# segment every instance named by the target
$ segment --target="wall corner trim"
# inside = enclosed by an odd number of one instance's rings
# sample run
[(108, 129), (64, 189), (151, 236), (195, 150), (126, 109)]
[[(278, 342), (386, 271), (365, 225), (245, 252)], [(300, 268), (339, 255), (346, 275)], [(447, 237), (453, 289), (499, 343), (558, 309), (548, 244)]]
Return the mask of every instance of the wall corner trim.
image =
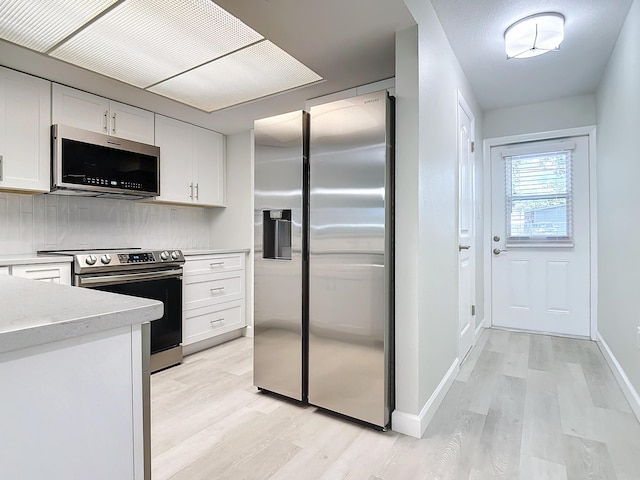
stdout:
[(635, 389), (621, 366), (613, 354), (600, 332), (598, 332), (598, 337), (597, 344), (606, 360), (614, 375), (622, 391), (637, 419), (640, 421), (640, 394)]
[(435, 414), (437, 410), (460, 370), (460, 363), (458, 358), (455, 359), (451, 366), (432, 395), (425, 404), (418, 415), (402, 412), (396, 409), (392, 414), (392, 430), (396, 432), (416, 438), (421, 438)]

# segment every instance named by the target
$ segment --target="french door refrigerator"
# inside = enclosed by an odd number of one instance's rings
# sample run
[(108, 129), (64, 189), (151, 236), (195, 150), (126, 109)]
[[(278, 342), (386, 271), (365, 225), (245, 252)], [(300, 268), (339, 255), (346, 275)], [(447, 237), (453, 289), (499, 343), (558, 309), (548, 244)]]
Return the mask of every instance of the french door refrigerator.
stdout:
[(394, 182), (393, 141), (394, 101), (383, 91), (312, 107), (309, 113), (295, 112), (255, 121), (255, 195), (255, 237), (254, 384), (262, 390), (276, 393), (344, 415), (383, 429), (388, 427), (393, 406), (393, 222)]

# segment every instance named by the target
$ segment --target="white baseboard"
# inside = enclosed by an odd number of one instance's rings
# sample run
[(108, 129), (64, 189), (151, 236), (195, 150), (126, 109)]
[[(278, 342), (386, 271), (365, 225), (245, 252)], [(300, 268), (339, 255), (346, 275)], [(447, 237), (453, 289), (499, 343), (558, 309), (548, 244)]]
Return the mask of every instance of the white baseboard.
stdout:
[(640, 396), (631, 383), (629, 379), (602, 336), (599, 331), (597, 335), (598, 338), (597, 343), (612, 371), (617, 381), (620, 386), (625, 397), (629, 403), (638, 421), (640, 421)]
[(434, 392), (425, 404), (418, 415), (402, 412), (398, 410), (393, 410), (391, 423), (393, 431), (417, 438), (421, 438), (428, 426), (445, 396), (459, 372), (459, 360), (457, 357), (447, 372)]
[(206, 340), (183, 346), (183, 355), (186, 356), (221, 344), (234, 339), (238, 338), (242, 336), (242, 330), (238, 329), (211, 338)]
[(250, 326), (250, 325), (246, 327), (243, 330), (242, 336), (247, 337), (254, 337), (254, 330), (253, 326)]

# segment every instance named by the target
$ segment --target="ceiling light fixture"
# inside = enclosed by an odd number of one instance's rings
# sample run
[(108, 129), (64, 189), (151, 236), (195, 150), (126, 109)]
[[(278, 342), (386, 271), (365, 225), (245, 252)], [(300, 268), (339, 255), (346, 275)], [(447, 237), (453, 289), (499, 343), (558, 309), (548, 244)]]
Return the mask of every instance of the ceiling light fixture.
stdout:
[(557, 51), (564, 38), (564, 16), (558, 13), (549, 12), (532, 15), (524, 18), (516, 22), (506, 29), (504, 36), (505, 38), (505, 48), (508, 59), (515, 58), (528, 58), (540, 55), (552, 51)]

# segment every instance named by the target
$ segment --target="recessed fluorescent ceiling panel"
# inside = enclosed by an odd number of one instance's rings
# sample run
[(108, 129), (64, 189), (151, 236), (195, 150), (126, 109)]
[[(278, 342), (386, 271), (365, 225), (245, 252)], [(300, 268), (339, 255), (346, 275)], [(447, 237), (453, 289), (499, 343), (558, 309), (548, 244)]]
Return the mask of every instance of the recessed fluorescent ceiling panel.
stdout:
[(319, 81), (321, 77), (210, 0), (0, 0), (0, 38), (48, 55), (83, 68), (162, 95), (206, 111), (212, 111)]
[(51, 53), (51, 56), (142, 88), (148, 87), (165, 79), (260, 40), (262, 36), (210, 0), (127, 0), (84, 29)]
[(116, 0), (73, 1), (65, 0), (40, 0), (36, 1), (14, 0), (1, 0), (0, 5), (0, 38), (39, 52), (45, 52), (67, 37), (97, 15), (116, 2)]
[(238, 51), (151, 87), (149, 90), (209, 112), (323, 80), (320, 76), (268, 40), (259, 43)]

